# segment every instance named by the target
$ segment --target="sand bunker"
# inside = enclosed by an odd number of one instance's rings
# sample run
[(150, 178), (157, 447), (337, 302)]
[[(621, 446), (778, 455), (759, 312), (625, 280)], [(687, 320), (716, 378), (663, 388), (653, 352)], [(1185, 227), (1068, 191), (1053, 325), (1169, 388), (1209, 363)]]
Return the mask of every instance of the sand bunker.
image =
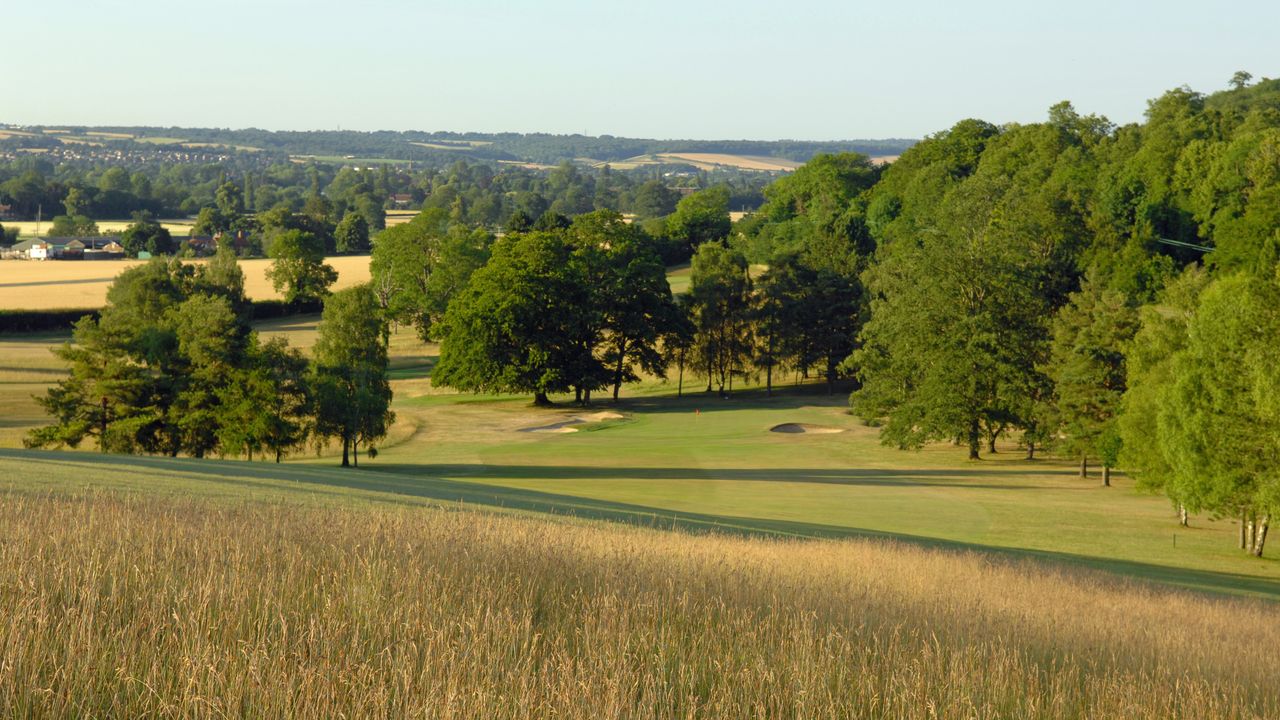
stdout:
[(568, 433), (577, 432), (579, 428), (573, 427), (581, 424), (603, 422), (609, 420), (616, 420), (625, 418), (621, 413), (603, 411), (594, 413), (579, 415), (564, 421), (547, 425), (520, 429), (519, 432), (554, 433)]
[(783, 423), (770, 428), (770, 432), (792, 434), (832, 434), (846, 432), (842, 428), (806, 423)]

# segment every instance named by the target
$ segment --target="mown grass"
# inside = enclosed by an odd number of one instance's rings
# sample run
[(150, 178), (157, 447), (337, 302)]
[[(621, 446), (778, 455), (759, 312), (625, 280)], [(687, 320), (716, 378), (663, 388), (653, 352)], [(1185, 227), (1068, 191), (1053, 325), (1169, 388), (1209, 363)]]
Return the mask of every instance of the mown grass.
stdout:
[(1263, 649), (1280, 642), (1280, 611), (1275, 604), (1205, 597), (974, 553), (926, 550), (890, 542), (761, 540), (423, 508), (202, 499), (74, 490), (81, 478), (67, 471), (61, 490), (0, 493), (0, 714), (7, 716), (146, 717), (718, 718), (735, 717), (824, 718), (1265, 718), (1280, 712), (1274, 669)]

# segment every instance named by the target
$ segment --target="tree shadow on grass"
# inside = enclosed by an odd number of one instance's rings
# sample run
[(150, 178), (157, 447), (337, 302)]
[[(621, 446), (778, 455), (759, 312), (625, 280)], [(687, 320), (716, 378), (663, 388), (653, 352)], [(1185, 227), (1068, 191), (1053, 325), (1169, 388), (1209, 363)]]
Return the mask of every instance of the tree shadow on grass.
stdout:
[[(631, 467), (549, 465), (442, 464), (380, 463), (368, 467), (374, 471), (414, 476), (538, 480), (553, 482), (560, 480), (650, 480), (659, 481), (704, 480), (831, 484), (858, 486), (910, 486), (997, 490), (1044, 490), (1044, 485), (971, 481), (986, 477), (1026, 477), (1026, 469), (976, 468), (911, 469), (743, 468)], [(1045, 469), (1034, 474), (1068, 476), (1075, 474), (1073, 469)], [(1091, 483), (1077, 487), (1055, 488), (1069, 490), (1095, 490), (1097, 485)]]
[[(0, 460), (16, 460), (89, 472), (85, 466), (102, 465), (162, 472), (186, 479), (248, 489), (280, 489), (279, 481), (294, 482), (304, 493), (398, 504), (438, 504), (625, 523), (639, 526), (696, 533), (724, 533), (763, 538), (881, 539), (934, 549), (980, 553), (1007, 560), (1032, 558), (1064, 566), (1106, 571), (1122, 576), (1200, 592), (1251, 596), (1280, 601), (1280, 579), (1235, 573), (1207, 571), (1061, 552), (1000, 547), (879, 530), (786, 520), (697, 513), (520, 488), (515, 488), (405, 473), (406, 467), (420, 471), (430, 466), (398, 466), (370, 471), (299, 465), (104, 455), (81, 453), (0, 449)], [(464, 470), (474, 466), (437, 466), (441, 472)]]

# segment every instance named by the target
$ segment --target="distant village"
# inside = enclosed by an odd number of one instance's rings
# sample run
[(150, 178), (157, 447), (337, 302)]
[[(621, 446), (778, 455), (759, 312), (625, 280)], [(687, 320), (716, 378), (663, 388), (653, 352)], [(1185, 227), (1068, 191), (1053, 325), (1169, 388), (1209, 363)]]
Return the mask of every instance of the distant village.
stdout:
[[(0, 248), (0, 260), (53, 260), (57, 261), (96, 260), (118, 260), (127, 257), (119, 235), (60, 237), (43, 237), (27, 239), (5, 248)], [(198, 257), (215, 253), (220, 236), (198, 235), (180, 239), (183, 249), (179, 254)], [(233, 243), (238, 249), (248, 240), (243, 233), (237, 233)], [(144, 250), (137, 254), (138, 259), (149, 259), (152, 255)]]

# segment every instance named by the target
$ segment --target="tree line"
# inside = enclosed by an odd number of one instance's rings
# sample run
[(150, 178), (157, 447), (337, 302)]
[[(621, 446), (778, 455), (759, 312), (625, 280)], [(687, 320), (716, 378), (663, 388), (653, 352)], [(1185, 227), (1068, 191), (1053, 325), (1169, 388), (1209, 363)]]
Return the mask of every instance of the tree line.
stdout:
[(263, 339), (249, 327), (243, 275), (231, 250), (225, 246), (208, 262), (199, 266), (158, 258), (120, 273), (108, 291), (108, 303), (97, 318), (88, 315), (76, 324), (71, 340), (55, 352), (69, 367), (69, 377), (56, 383), (39, 402), (54, 422), (31, 432), (25, 442), (28, 447), (76, 447), (90, 438), (104, 452), (207, 456), (283, 457), (310, 444), (341, 443), (343, 466), (357, 458), (361, 447), (371, 454), (394, 417), (389, 408), (391, 393), (387, 378), (387, 328), (369, 286), (358, 286), (326, 296), (316, 344), (308, 358), (281, 338)]
[[(636, 248), (653, 265), (682, 224), (678, 209), (659, 224), (628, 225), (604, 213), (510, 231), (497, 242), (435, 233), (456, 254), (469, 252), (467, 282), (455, 277), (432, 287), (432, 270), (418, 276), (432, 310), (417, 321), (424, 334), (442, 340), (437, 382), (473, 390), (533, 393), (540, 403), (551, 393), (572, 391), (581, 401), (627, 377), (676, 371), (681, 392), (686, 369), (706, 379), (705, 390), (729, 393), (736, 379), (762, 378), (768, 388), (783, 369), (852, 383), (851, 407), (893, 445), (908, 449), (939, 441), (955, 442), (975, 461), (1011, 438), (1032, 458), (1043, 450), (1077, 458), (1082, 477), (1098, 462), (1105, 485), (1117, 466), (1170, 496), (1183, 518), (1201, 512), (1239, 520), (1242, 548), (1259, 555), (1280, 496), (1280, 477), (1272, 473), (1276, 370), (1269, 354), (1280, 345), (1276, 311), (1280, 174), (1274, 161), (1280, 142), (1280, 81), (1267, 80), (1207, 96), (1182, 88), (1151, 101), (1145, 122), (1120, 127), (1061, 102), (1043, 123), (998, 126), (968, 119), (915, 145), (885, 170), (856, 155), (820, 156), (767, 188), (762, 208), (726, 232), (695, 232), (684, 249), (692, 258), (690, 290), (670, 299), (662, 283), (625, 275), (609, 257)], [(625, 315), (632, 302), (647, 307), (653, 334), (633, 338), (608, 318)], [(679, 203), (714, 207), (691, 226), (718, 227), (722, 206), (705, 190)], [(614, 349), (614, 341), (652, 352), (650, 366)], [(620, 296), (610, 288), (627, 285), (652, 292)]]
[(1054, 106), (1043, 124), (998, 126), (967, 120), (912, 147), (851, 205), (875, 242), (864, 274), (867, 319), (844, 366), (860, 384), (850, 398), (855, 413), (880, 425), (884, 442), (907, 448), (935, 441), (955, 441), (976, 460), (1001, 437), (1015, 437), (1031, 458), (1041, 447), (1078, 458), (1082, 477), (1099, 461), (1104, 485), (1117, 465), (1131, 472), (1141, 486), (1166, 492), (1186, 523), (1189, 512), (1238, 519), (1241, 548), (1261, 556), (1271, 516), (1280, 505), (1280, 477), (1273, 472), (1276, 364), (1268, 358), (1280, 341), (1276, 317), (1280, 174), (1274, 159), (1280, 144), (1280, 81), (1250, 84), (1235, 78), (1231, 90), (1206, 96), (1182, 87), (1150, 102), (1145, 123), (1117, 127), (1100, 117), (1079, 115), (1068, 103)]

